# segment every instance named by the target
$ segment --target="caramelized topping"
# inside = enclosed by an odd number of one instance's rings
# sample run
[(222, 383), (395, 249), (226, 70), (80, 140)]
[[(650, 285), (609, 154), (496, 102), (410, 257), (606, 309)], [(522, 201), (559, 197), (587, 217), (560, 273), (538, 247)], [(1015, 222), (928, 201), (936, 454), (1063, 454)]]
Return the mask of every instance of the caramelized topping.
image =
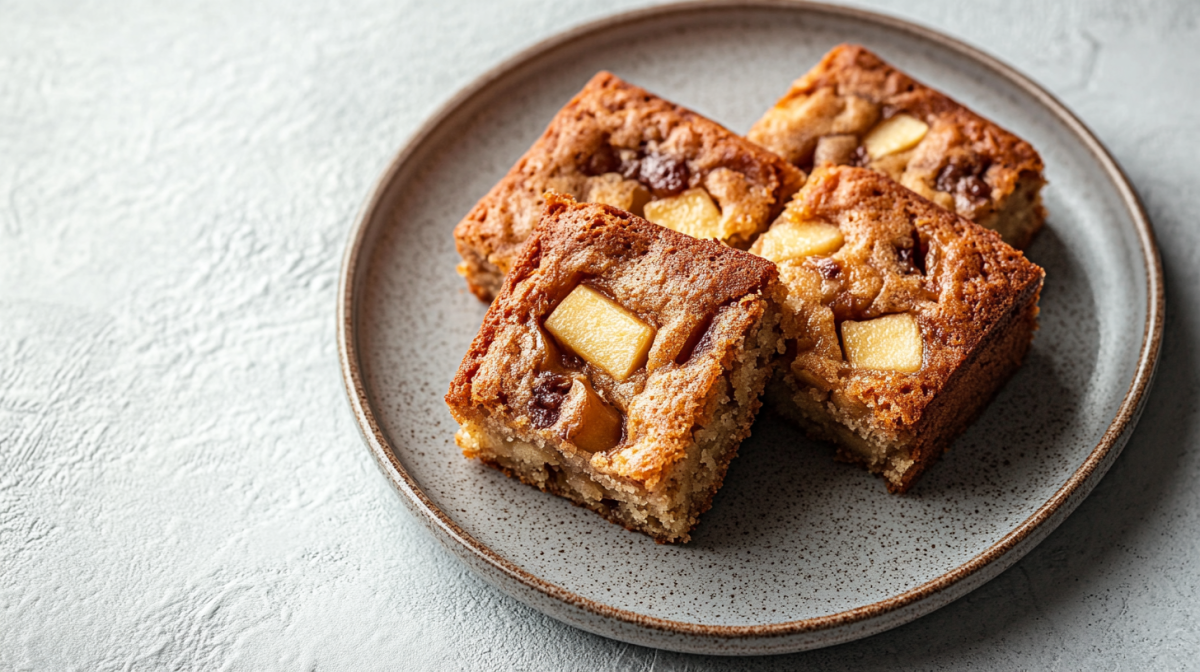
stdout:
[(624, 420), (622, 414), (608, 404), (596, 393), (585, 379), (576, 378), (571, 385), (567, 401), (563, 408), (561, 430), (565, 439), (574, 443), (577, 448), (590, 453), (607, 451), (618, 444), (622, 439)]

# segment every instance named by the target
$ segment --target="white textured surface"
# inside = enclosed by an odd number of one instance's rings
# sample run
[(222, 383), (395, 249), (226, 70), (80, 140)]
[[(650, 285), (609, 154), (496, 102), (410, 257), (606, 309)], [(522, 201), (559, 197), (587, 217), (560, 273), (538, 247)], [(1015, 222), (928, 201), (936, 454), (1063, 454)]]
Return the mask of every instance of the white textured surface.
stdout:
[[(475, 579), (406, 512), (365, 451), (344, 400), (333, 344), (334, 284), (345, 234), (367, 191), (397, 147), (437, 105), (498, 60), (544, 36), (632, 3), (526, 1), (506, 4), (359, 2), (295, 8), (289, 3), (81, 3), (16, 1), (0, 6), (0, 669), (446, 669), (714, 669), (731, 661), (656, 652), (597, 638), (538, 615)], [(1094, 129), (1130, 173), (1158, 230), (1168, 279), (1167, 335), (1159, 379), (1137, 433), (1096, 491), (1058, 531), (1015, 567), (967, 598), (912, 624), (867, 640), (796, 656), (738, 661), (747, 668), (1175, 668), (1193, 665), (1200, 643), (1200, 460), (1200, 365), (1193, 350), (1200, 328), (1199, 170), (1193, 156), (1200, 139), (1200, 7), (1193, 2), (961, 3), (945, 2), (869, 3), (949, 32), (1011, 63), (1055, 92)]]

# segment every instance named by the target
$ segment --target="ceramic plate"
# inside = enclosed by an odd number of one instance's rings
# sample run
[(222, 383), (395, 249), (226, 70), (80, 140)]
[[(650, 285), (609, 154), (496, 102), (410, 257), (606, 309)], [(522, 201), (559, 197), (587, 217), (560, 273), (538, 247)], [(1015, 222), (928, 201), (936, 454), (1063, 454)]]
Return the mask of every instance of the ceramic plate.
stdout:
[[(339, 307), (339, 343), (350, 400), (371, 451), (406, 503), (451, 550), (496, 587), (533, 607), (580, 628), (625, 641), (681, 651), (729, 654), (787, 652), (845, 642), (905, 623), (960, 597), (1010, 566), (1064, 520), (1106, 471), (1131, 433), (1154, 370), (1162, 324), (1162, 278), (1151, 229), (1122, 173), (1092, 135), (1052, 97), (1010, 68), (945, 36), (890, 18), (855, 10), (799, 3), (721, 2), (665, 6), (606, 19), (555, 37), (511, 59), (456, 96), (416, 134), (381, 180), (353, 234), (345, 257)], [(1027, 254), (1047, 270), (1040, 328), (1027, 362), (981, 418), (907, 496), (889, 495), (880, 479), (833, 459), (833, 451), (764, 412), (688, 545), (665, 546), (464, 458), (452, 440), (456, 425), (441, 399), (486, 310), (456, 276), (452, 227), (539, 135), (556, 110), (602, 68), (742, 132), (829, 48), (844, 40), (861, 44), (1034, 143), (1046, 161), (1048, 223)]]

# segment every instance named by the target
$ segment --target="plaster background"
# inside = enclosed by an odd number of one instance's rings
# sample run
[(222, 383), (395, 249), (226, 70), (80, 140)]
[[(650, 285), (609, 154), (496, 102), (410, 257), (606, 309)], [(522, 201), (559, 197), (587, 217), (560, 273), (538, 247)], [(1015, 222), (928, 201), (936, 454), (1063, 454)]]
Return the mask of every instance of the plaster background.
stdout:
[(335, 287), (345, 235), (374, 181), (411, 132), (454, 92), (505, 57), (554, 32), (643, 2), (529, 0), (503, 3), (377, 1), (315, 2), (74, 2), (11, 0), (0, 7), (0, 669), (716, 669), (957, 669), (966, 668), (1112, 669), (1192, 667), (1200, 646), (1200, 403), (1200, 362), (1193, 350), (1200, 327), (1200, 168), (1193, 159), (1200, 132), (1200, 6), (1193, 2), (871, 2), (857, 3), (941, 29), (1012, 64), (1056, 94), (1090, 126), (1127, 170), (1157, 229), (1167, 278), (1167, 330), (1158, 378), (1138, 430), (1109, 474), (1068, 521), (1017, 565), (973, 594), (921, 620), (867, 640), (793, 656), (731, 660), (658, 652), (588, 635), (533, 612), (476, 579), (408, 513), (365, 451), (343, 393), (334, 343)]

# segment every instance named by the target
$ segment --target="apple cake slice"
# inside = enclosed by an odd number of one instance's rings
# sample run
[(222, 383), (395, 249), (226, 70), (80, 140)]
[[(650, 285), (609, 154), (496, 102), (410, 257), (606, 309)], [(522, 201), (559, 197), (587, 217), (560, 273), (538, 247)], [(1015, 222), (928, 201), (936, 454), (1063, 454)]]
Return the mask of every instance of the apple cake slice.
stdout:
[(455, 228), (456, 245), (462, 260), (457, 269), (480, 300), (490, 301), (499, 290), (504, 275), (513, 266), (542, 209), (544, 193), (551, 191), (569, 195), (579, 201), (605, 203), (699, 238), (714, 238), (745, 250), (782, 210), (789, 197), (803, 184), (804, 174), (784, 160), (694, 112), (668, 102), (609, 73), (600, 72), (558, 112), (544, 133), (510, 170), (476, 205)]
[(774, 264), (751, 254), (681, 234), (604, 204), (578, 204), (566, 196), (547, 194), (543, 216), (514, 264), (451, 384), (446, 401), (460, 428), (455, 438), (463, 452), (543, 490), (558, 494), (615, 522), (664, 542), (686, 542), (701, 513), (708, 509), (741, 442), (748, 435), (775, 358), (782, 350), (779, 306), (785, 295)]
[(1039, 192), (1044, 183), (1042, 159), (1030, 144), (937, 91), (918, 82), (860, 46), (841, 45), (830, 51), (815, 68), (793, 83), (789, 91), (750, 130), (747, 137), (806, 170), (821, 164), (854, 165), (880, 171), (931, 201), (1001, 234), (1005, 242), (1019, 248), (1026, 247), (1045, 219)]
[(817, 438), (837, 443), (840, 458), (860, 463), (884, 477), (890, 491), (903, 492), (968, 427), (1024, 359), (1037, 326), (1038, 300), (1045, 272), (991, 232), (920, 197), (880, 173), (856, 167), (816, 167), (805, 186), (750, 251), (775, 262), (788, 292), (783, 321), (787, 350), (768, 395), (773, 405)]

